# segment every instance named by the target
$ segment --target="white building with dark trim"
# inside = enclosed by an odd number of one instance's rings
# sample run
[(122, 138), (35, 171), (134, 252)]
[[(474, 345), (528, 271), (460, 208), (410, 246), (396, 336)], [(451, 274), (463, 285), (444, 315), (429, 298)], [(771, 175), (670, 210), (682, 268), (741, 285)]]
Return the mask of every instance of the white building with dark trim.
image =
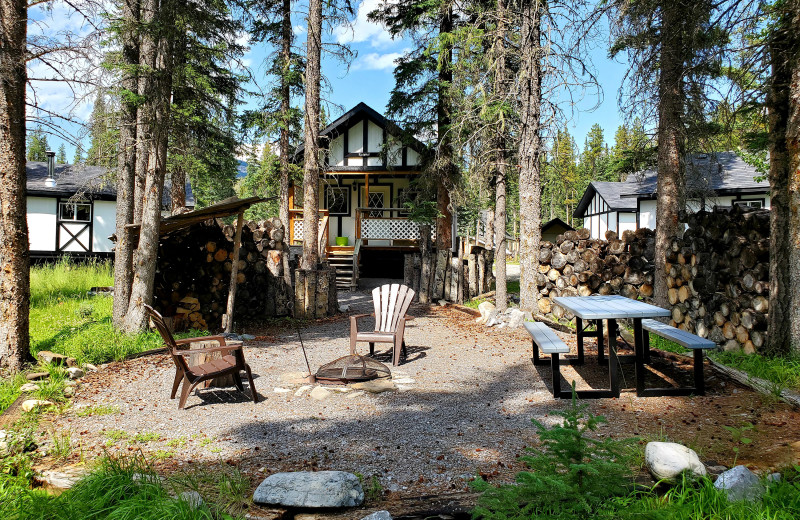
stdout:
[[(592, 238), (604, 238), (606, 231), (611, 230), (620, 234), (626, 230), (634, 230), (640, 228), (656, 228), (657, 180), (656, 169), (631, 174), (625, 182), (609, 182), (591, 181), (573, 213), (573, 217), (583, 219), (585, 228), (590, 229)], [(770, 208), (769, 184), (766, 180), (758, 182), (759, 172), (733, 152), (723, 152), (714, 154), (699, 154), (692, 156), (686, 167), (687, 211), (709, 210), (716, 206), (744, 205), (763, 208)]]
[[(52, 258), (66, 254), (78, 257), (107, 257), (112, 255), (114, 245), (110, 238), (116, 231), (116, 190), (112, 171), (104, 167), (79, 165), (55, 165), (52, 177), (48, 172), (48, 162), (26, 162), (27, 182), (27, 216), (30, 256), (35, 259)], [(193, 207), (195, 202), (187, 182), (187, 207)]]

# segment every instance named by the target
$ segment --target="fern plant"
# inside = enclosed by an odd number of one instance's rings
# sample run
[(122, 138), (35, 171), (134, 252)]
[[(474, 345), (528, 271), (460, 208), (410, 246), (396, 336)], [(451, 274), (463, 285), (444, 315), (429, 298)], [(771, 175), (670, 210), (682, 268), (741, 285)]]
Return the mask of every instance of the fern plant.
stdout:
[(563, 424), (549, 429), (537, 420), (532, 419), (542, 444), (536, 448), (526, 448), (527, 454), (519, 459), (529, 468), (516, 476), (516, 483), (492, 487), (478, 478), (474, 486), (483, 492), (472, 517), (486, 520), (547, 519), (567, 518), (571, 519), (592, 518), (602, 514), (603, 505), (609, 497), (627, 494), (632, 482), (629, 466), (631, 439), (623, 441), (595, 438), (588, 435), (606, 421), (604, 417), (594, 415), (587, 411), (587, 404), (578, 404), (574, 390), (570, 408), (555, 413), (563, 418)]

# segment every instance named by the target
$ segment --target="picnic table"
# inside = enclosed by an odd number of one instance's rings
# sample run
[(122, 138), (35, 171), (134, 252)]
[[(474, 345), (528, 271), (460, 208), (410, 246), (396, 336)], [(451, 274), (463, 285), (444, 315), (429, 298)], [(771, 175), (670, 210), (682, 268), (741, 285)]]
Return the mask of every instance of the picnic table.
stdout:
[[(645, 390), (644, 385), (645, 363), (649, 361), (649, 345), (645, 341), (642, 320), (646, 318), (666, 317), (672, 314), (668, 310), (639, 301), (616, 295), (607, 295), (603, 296), (573, 297), (554, 297), (553, 302), (576, 315), (578, 363), (583, 363), (583, 343), (585, 337), (596, 337), (598, 348), (598, 364), (608, 364), (609, 370), (610, 388), (606, 390), (583, 390), (577, 395), (582, 398), (620, 397), (620, 384), (618, 363), (623, 362), (635, 362), (637, 395), (655, 395), (652, 390)], [(616, 319), (632, 319), (634, 326), (634, 356), (618, 356), (616, 347), (617, 329)], [(609, 358), (605, 359), (604, 346), (603, 320), (607, 320), (609, 336)], [(596, 326), (594, 331), (586, 330), (592, 325)], [(585, 326), (584, 321), (588, 322)]]

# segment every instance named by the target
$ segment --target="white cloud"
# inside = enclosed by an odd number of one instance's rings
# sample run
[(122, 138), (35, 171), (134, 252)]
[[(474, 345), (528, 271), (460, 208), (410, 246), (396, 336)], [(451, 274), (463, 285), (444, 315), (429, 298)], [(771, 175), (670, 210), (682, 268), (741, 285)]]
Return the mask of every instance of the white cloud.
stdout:
[(387, 70), (395, 68), (395, 61), (404, 55), (405, 51), (401, 52), (397, 52), (381, 54), (379, 53), (369, 53), (359, 57), (353, 66), (353, 70)]
[(293, 33), (295, 36), (299, 36), (305, 34), (307, 30), (305, 26), (300, 25), (296, 25), (294, 26), (293, 27)]
[(341, 25), (335, 28), (333, 33), (338, 43), (343, 44), (352, 43), (369, 42), (371, 46), (378, 48), (386, 47), (392, 43), (392, 38), (389, 32), (380, 24), (372, 22), (367, 19), (367, 15), (381, 4), (383, 0), (363, 0), (358, 9), (355, 21), (350, 25)]

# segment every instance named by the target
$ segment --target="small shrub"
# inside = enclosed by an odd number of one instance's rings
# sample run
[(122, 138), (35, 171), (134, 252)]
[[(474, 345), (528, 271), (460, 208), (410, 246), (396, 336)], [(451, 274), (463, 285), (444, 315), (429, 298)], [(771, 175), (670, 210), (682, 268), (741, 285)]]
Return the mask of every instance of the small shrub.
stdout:
[(542, 446), (526, 449), (529, 454), (520, 458), (530, 470), (517, 474), (516, 484), (491, 487), (479, 478), (474, 483), (475, 488), (484, 492), (473, 514), (477, 518), (488, 520), (558, 518), (581, 519), (595, 516), (609, 498), (627, 494), (631, 479), (628, 463), (630, 458), (630, 442), (593, 438), (588, 435), (606, 420), (587, 412), (587, 405), (578, 405), (574, 392), (571, 407), (555, 414), (564, 417), (563, 425), (548, 428), (533, 419)]

